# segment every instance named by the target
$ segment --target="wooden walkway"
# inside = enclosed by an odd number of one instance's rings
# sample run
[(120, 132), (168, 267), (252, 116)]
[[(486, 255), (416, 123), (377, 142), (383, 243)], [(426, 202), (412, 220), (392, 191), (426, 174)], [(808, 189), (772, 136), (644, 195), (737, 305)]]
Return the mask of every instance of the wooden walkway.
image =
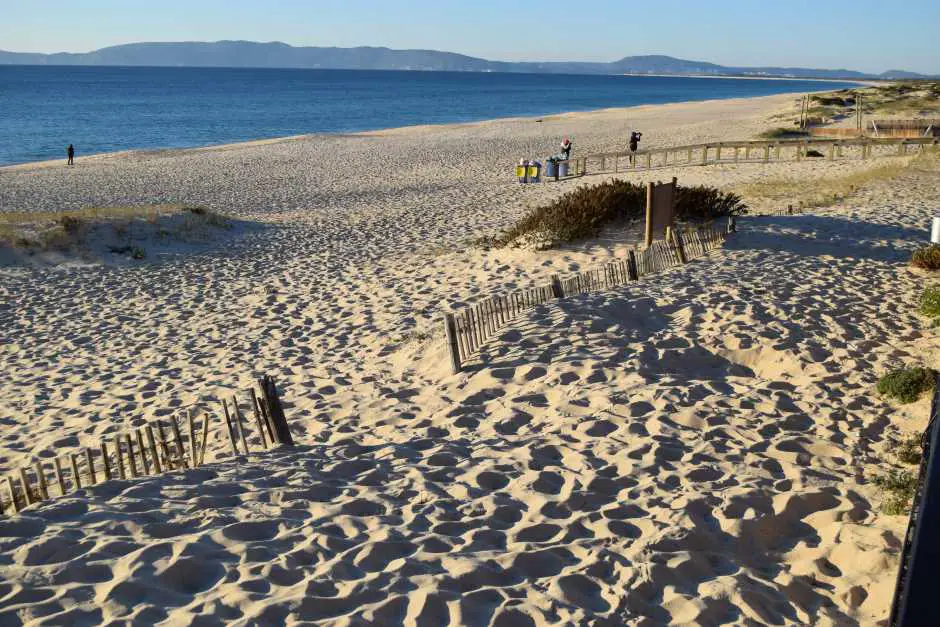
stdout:
[[(931, 137), (917, 138), (831, 138), (809, 137), (804, 139), (721, 142), (668, 147), (658, 149), (640, 150), (635, 153), (625, 152), (602, 153), (570, 159), (559, 163), (568, 163), (570, 176), (561, 179), (584, 175), (660, 169), (670, 167), (702, 166), (721, 163), (800, 162), (806, 159), (826, 159), (831, 160), (847, 158), (866, 159), (876, 156), (906, 155), (913, 150), (926, 151), (928, 147), (940, 145), (940, 138)], [(806, 156), (813, 150), (823, 156)]]

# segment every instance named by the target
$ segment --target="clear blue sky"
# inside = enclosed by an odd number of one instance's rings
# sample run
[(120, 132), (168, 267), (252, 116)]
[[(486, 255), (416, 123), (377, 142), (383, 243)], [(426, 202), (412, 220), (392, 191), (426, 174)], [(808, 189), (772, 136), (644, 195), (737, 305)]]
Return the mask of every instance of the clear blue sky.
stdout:
[(778, 65), (854, 69), (876, 72), (894, 68), (940, 74), (940, 0), (789, 0), (665, 0), (638, 2), (631, 0), (561, 0), (553, 4), (552, 0), (517, 2), (502, 0), (146, 0), (0, 0), (0, 50), (43, 52), (81, 52), (115, 44), (142, 41), (212, 41), (223, 39), (282, 41), (294, 45), (337, 46), (378, 45), (396, 48), (424, 48), (452, 51), (495, 60), (612, 60), (633, 54), (661, 54), (731, 65)]

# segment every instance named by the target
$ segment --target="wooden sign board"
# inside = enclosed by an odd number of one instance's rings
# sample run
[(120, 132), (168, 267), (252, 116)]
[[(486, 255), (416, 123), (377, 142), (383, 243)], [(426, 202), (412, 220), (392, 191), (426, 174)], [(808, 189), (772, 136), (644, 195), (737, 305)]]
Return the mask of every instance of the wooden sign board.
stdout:
[(677, 179), (673, 178), (671, 183), (648, 184), (647, 195), (645, 242), (648, 247), (657, 238), (663, 238), (667, 227), (673, 226), (675, 221), (675, 206)]

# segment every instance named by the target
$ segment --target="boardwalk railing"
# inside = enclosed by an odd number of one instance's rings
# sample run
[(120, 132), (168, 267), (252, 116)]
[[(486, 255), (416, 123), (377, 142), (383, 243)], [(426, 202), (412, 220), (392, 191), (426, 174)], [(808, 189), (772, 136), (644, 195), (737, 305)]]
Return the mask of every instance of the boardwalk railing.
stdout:
[(938, 449), (940, 439), (940, 372), (935, 376), (933, 397), (929, 422), (922, 439), (923, 453), (907, 531), (904, 542), (889, 623), (889, 627), (907, 627), (937, 624), (938, 613), (936, 596), (940, 578), (936, 568), (940, 555), (940, 539), (937, 534), (940, 527), (940, 458)]
[(721, 163), (788, 161), (803, 161), (810, 150), (815, 150), (830, 160), (852, 157), (862, 159), (871, 158), (875, 150), (884, 155), (906, 154), (911, 147), (924, 151), (929, 146), (940, 145), (940, 138), (933, 137), (913, 138), (833, 138), (811, 137), (806, 139), (786, 140), (766, 140), (706, 143), (627, 152), (602, 153), (574, 158), (561, 162), (569, 165), (567, 178), (589, 174), (616, 173), (633, 170), (648, 170), (669, 167), (696, 166)]
[[(583, 272), (563, 280), (555, 275), (549, 284), (503, 295), (497, 295), (461, 311), (444, 314), (444, 329), (453, 372), (460, 372), (463, 366), (485, 342), (507, 324), (527, 310), (550, 301), (593, 291), (604, 290), (638, 281), (642, 277), (683, 264), (722, 246), (726, 238), (726, 233), (709, 227), (682, 231), (669, 229), (665, 240), (657, 240), (641, 251), (630, 250), (626, 259), (610, 263), (600, 268)], [(733, 230), (734, 218), (729, 221), (729, 231)]]
[(0, 515), (8, 509), (15, 513), (32, 504), (60, 496), (112, 479), (129, 479), (177, 470), (194, 468), (204, 464), (212, 421), (217, 423), (217, 429), (224, 427), (234, 455), (249, 454), (248, 440), (253, 429), (263, 449), (278, 445), (294, 446), (274, 380), (265, 375), (258, 383), (258, 390), (252, 389), (244, 398), (250, 406), (254, 423), (244, 414), (236, 396), (221, 400), (218, 422), (207, 411), (198, 422), (190, 410), (184, 418), (168, 417), (168, 427), (160, 418), (132, 431), (114, 434), (110, 439), (102, 438), (98, 448), (84, 448), (66, 453), (56, 452), (50, 460), (46, 458), (5, 477), (5, 487), (10, 500), (0, 493)]

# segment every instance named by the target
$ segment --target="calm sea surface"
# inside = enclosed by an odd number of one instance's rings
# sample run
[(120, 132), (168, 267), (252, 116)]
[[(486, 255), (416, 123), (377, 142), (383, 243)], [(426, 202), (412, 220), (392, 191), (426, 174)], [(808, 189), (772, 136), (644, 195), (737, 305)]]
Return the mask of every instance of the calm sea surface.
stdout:
[(340, 133), (421, 124), (437, 124), (637, 105), (810, 91), (850, 86), (803, 81), (474, 73), (271, 69), (0, 66), (0, 165), (65, 157), (65, 145), (74, 143), (79, 155), (139, 148), (180, 148), (310, 133)]

